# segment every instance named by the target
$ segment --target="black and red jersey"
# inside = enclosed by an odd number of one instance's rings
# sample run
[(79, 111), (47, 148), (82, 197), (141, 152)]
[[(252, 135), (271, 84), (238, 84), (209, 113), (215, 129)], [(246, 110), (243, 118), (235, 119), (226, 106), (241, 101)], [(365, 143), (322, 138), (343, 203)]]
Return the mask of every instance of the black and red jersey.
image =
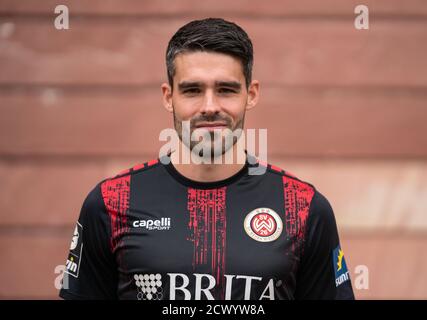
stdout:
[[(180, 174), (165, 157), (142, 164), (97, 184), (84, 201), (72, 240), (60, 296), (67, 299), (137, 299), (141, 300), (210, 299), (222, 300), (347, 299), (354, 298), (349, 274), (340, 245), (334, 214), (328, 200), (311, 185), (272, 165), (247, 160), (245, 166), (236, 174), (222, 181), (210, 182), (193, 181)], [(249, 169), (266, 171), (262, 174), (250, 174)]]

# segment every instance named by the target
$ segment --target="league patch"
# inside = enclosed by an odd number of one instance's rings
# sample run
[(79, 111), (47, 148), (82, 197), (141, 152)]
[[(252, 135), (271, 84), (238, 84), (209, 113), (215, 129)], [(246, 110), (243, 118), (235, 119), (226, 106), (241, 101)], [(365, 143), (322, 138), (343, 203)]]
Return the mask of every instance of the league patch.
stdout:
[(77, 278), (78, 277), (81, 258), (83, 246), (82, 235), (83, 228), (81, 224), (77, 222), (72, 239), (70, 247), (69, 255), (66, 264), (66, 269), (64, 272), (73, 276)]

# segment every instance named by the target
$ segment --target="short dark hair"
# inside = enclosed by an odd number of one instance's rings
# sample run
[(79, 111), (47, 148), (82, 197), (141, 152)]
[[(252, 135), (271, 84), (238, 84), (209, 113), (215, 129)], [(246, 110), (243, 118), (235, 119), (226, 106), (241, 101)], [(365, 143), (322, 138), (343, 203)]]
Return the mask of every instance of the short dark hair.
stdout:
[(251, 82), (253, 61), (253, 48), (251, 40), (245, 31), (238, 25), (220, 18), (207, 18), (202, 20), (194, 20), (181, 27), (173, 36), (169, 42), (166, 53), (166, 65), (169, 84), (173, 87), (173, 78), (175, 74), (175, 70), (174, 59), (178, 54), (186, 52), (202, 51), (223, 53), (233, 56), (241, 61), (247, 88)]

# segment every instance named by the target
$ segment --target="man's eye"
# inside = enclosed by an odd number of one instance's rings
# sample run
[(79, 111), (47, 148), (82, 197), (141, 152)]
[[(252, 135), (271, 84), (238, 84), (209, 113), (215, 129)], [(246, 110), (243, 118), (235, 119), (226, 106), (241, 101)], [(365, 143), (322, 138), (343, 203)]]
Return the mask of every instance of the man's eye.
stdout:
[(182, 92), (185, 94), (196, 94), (200, 93), (200, 89), (196, 88), (189, 88), (191, 89), (186, 89)]
[(221, 88), (217, 91), (220, 93), (235, 93), (236, 91), (234, 89), (226, 88)]

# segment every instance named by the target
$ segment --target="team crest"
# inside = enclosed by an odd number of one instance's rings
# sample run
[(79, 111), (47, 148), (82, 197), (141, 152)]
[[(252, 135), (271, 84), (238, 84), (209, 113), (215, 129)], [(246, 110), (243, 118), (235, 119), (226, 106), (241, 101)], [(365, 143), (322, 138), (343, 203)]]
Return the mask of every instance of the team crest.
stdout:
[(268, 208), (257, 208), (249, 213), (246, 217), (244, 221), (244, 228), (247, 234), (253, 239), (257, 241), (264, 242), (270, 242), (275, 240), (279, 237), (282, 232), (283, 228), (283, 224), (281, 219), (279, 215), (273, 210)]

